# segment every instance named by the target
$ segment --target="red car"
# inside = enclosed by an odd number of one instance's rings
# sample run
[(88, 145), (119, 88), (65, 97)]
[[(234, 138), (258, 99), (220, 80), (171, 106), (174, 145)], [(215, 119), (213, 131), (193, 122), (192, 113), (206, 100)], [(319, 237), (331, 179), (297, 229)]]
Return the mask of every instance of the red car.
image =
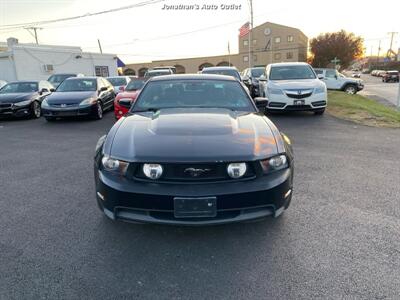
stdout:
[(115, 116), (117, 120), (126, 114), (129, 110), (133, 102), (136, 100), (137, 96), (145, 83), (145, 79), (143, 78), (138, 78), (129, 82), (129, 83), (126, 87), (124, 92), (122, 92), (118, 93), (115, 99), (114, 104), (114, 110)]

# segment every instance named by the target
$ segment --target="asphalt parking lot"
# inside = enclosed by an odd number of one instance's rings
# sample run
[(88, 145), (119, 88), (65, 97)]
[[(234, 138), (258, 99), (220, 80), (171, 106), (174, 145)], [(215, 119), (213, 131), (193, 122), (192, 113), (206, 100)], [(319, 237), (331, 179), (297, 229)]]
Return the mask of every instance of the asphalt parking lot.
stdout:
[(341, 121), (327, 115), (320, 117), (305, 113), (272, 116), (273, 121), (292, 139), (296, 156), (294, 195), (291, 206), (280, 219), (269, 219), (260, 222), (197, 228), (115, 223), (105, 218), (98, 209), (95, 200), (92, 156), (97, 139), (108, 131), (114, 122), (112, 113), (107, 113), (102, 121), (65, 121), (47, 123), (43, 118), (36, 120), (0, 121), (0, 299), (314, 299), (398, 299), (400, 295), (400, 189), (399, 130), (364, 127)]
[(386, 101), (390, 105), (397, 106), (397, 100), (399, 87), (399, 83), (390, 82), (388, 83), (382, 82), (382, 77), (375, 77), (368, 74), (362, 74), (361, 78), (364, 82), (365, 86), (363, 90), (360, 93), (360, 94), (373, 99)]

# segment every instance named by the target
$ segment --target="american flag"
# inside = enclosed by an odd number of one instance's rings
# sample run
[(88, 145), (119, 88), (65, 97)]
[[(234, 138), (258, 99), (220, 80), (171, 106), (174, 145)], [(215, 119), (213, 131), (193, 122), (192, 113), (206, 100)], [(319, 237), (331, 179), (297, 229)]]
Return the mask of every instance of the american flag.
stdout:
[(247, 22), (239, 29), (239, 37), (242, 37), (248, 34), (250, 30), (250, 24), (251, 23)]

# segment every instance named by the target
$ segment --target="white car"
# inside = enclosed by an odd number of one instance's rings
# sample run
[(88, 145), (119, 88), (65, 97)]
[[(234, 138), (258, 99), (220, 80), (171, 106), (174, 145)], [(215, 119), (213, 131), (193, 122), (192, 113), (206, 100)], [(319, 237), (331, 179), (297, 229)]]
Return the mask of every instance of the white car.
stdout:
[(268, 98), (268, 104), (266, 108), (267, 111), (312, 111), (316, 114), (323, 114), (327, 105), (327, 89), (325, 83), (319, 79), (311, 66), (306, 63), (296, 62), (298, 63), (278, 63), (270, 64), (266, 67), (265, 74), (259, 78), (260, 86), (260, 93), (261, 97)]
[(131, 80), (132, 80), (130, 76), (115, 76), (111, 77), (107, 77), (106, 79), (110, 82), (114, 89), (115, 94), (117, 94), (120, 92), (124, 92), (125, 90), (125, 88)]

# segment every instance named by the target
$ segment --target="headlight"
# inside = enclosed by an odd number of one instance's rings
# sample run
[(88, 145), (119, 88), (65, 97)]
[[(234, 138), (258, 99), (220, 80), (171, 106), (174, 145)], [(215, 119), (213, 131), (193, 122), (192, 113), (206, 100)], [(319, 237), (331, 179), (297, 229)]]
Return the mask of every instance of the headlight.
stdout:
[(230, 177), (236, 179), (240, 178), (241, 177), (246, 173), (247, 167), (246, 163), (230, 163), (227, 168), (227, 172)]
[(89, 105), (94, 104), (97, 102), (97, 99), (93, 98), (88, 98), (80, 102), (79, 106)]
[(281, 89), (273, 88), (269, 88), (267, 89), (269, 94), (282, 95), (283, 93)]
[(125, 175), (128, 168), (129, 164), (130, 163), (122, 161), (115, 159), (114, 159), (108, 156), (104, 156), (102, 159), (102, 165), (104, 168), (104, 170), (122, 175)]
[(49, 105), (47, 101), (47, 99), (44, 99), (41, 104), (41, 107), (47, 107), (45, 108), (49, 107)]
[(147, 178), (155, 180), (160, 178), (163, 172), (163, 167), (159, 164), (144, 164), (143, 167), (143, 172)]
[(319, 87), (315, 89), (315, 93), (318, 94), (322, 93), (326, 93), (326, 88), (324, 87)]
[(288, 167), (288, 163), (286, 155), (277, 155), (279, 156), (275, 156), (266, 160), (261, 161), (261, 165), (265, 175), (271, 172), (284, 169)]
[(20, 107), (29, 105), (31, 102), (31, 100), (24, 100), (26, 101), (22, 101), (20, 102), (14, 103), (15, 106)]

